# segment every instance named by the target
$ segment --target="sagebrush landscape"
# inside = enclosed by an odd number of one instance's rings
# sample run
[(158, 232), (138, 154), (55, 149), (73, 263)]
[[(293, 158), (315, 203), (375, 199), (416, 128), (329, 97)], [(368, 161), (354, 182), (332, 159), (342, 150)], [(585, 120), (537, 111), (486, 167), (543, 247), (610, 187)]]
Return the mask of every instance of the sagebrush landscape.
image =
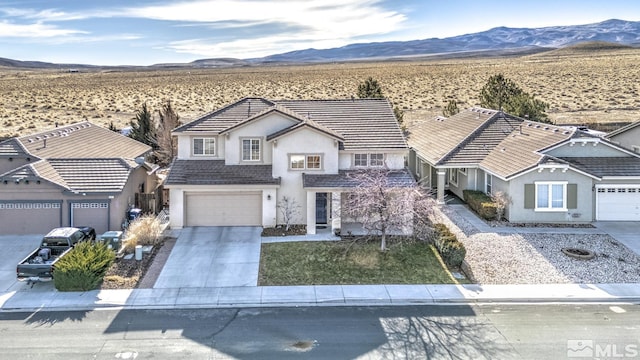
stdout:
[(530, 55), (515, 57), (444, 59), (416, 59), (403, 61), (355, 62), (309, 65), (243, 67), (218, 69), (117, 70), (100, 70), (71, 73), (67, 69), (49, 70), (24, 70), (12, 68), (0, 68), (0, 92), (3, 96), (0, 111), (1, 137), (21, 135), (60, 125), (86, 120), (105, 126), (112, 122), (118, 127), (126, 126), (145, 102), (156, 111), (164, 101), (171, 100), (184, 122), (248, 95), (276, 99), (348, 98), (355, 96), (358, 84), (370, 76), (379, 81), (385, 94), (394, 104), (405, 111), (405, 121), (410, 122), (441, 114), (443, 106), (453, 98), (461, 108), (477, 105), (480, 89), (491, 75), (501, 73), (513, 80), (525, 90), (550, 104), (549, 116), (556, 124), (625, 123), (640, 120), (640, 49), (624, 47), (598, 48), (578, 46)]

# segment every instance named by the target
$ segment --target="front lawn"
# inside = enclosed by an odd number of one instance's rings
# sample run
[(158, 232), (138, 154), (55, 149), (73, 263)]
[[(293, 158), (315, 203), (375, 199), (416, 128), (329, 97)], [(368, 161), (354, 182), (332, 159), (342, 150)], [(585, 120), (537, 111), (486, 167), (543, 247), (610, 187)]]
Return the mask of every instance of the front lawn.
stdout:
[(289, 242), (262, 244), (259, 279), (259, 286), (288, 285), (363, 284), (450, 284), (455, 282), (436, 256), (434, 247), (424, 242), (389, 243), (387, 252), (380, 252), (378, 242), (364, 242), (340, 241), (338, 242)]

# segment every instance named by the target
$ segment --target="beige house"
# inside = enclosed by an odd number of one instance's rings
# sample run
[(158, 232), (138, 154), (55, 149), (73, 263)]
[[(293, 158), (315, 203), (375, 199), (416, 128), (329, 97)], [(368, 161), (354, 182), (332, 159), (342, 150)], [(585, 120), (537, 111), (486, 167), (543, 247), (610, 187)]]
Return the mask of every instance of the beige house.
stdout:
[(585, 223), (597, 220), (640, 221), (640, 154), (598, 136), (591, 135), (575, 128), (567, 128), (530, 121), (489, 109), (471, 108), (448, 118), (439, 117), (421, 122), (409, 129), (408, 141), (410, 148), (409, 167), (420, 183), (436, 190), (438, 202), (445, 202), (447, 191), (461, 198), (465, 189), (478, 190), (491, 195), (500, 190), (512, 199), (505, 216), (512, 222)]
[(275, 101), (259, 98), (247, 98), (205, 115), (174, 130), (173, 134), (178, 137), (178, 155), (165, 182), (165, 187), (170, 190), (171, 215), (170, 224), (172, 228), (195, 226), (255, 226), (272, 227), (284, 222), (279, 206), (285, 197), (298, 205), (292, 223), (306, 225), (307, 233), (315, 233), (318, 226), (336, 229), (342, 226), (341, 205), (347, 192), (355, 185), (350, 174), (361, 169), (384, 168), (393, 169), (397, 185), (411, 185), (415, 183), (411, 175), (404, 166), (408, 148), (389, 101), (382, 99), (314, 100), (281, 100)]
[(87, 122), (82, 122), (0, 142), (0, 234), (39, 234), (48, 232), (52, 228), (62, 226), (93, 226), (99, 235), (108, 230), (120, 230), (127, 208), (134, 205), (136, 193), (150, 193), (156, 189), (157, 182), (151, 166), (145, 163), (143, 157), (151, 151), (150, 147), (120, 134)]

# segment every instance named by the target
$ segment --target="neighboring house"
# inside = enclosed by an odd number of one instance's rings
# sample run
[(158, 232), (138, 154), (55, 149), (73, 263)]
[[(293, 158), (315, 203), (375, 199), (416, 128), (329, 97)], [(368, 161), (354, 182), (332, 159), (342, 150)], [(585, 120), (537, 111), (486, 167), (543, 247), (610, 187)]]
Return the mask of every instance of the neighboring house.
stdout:
[(640, 153), (640, 121), (638, 121), (627, 125), (610, 133), (604, 136), (612, 142), (620, 145), (632, 150), (637, 153)]
[(191, 226), (221, 226), (228, 225), (273, 227), (284, 222), (278, 207), (284, 197), (300, 205), (292, 223), (306, 225), (308, 233), (314, 234), (317, 226), (341, 228), (343, 219), (341, 205), (350, 188), (356, 185), (350, 175), (354, 171), (371, 168), (386, 168), (398, 170), (393, 175), (397, 184), (410, 185), (416, 183), (404, 165), (408, 148), (389, 102), (383, 99), (315, 100), (283, 100), (273, 101), (260, 98), (246, 98), (174, 129), (173, 133), (178, 139), (178, 155), (165, 182), (165, 187), (169, 188), (171, 208), (170, 224), (173, 229)]
[(421, 122), (409, 129), (408, 143), (410, 147), (409, 167), (421, 184), (436, 190), (438, 202), (445, 202), (445, 189), (462, 198), (464, 189), (479, 190), (491, 195), (500, 190), (509, 195), (513, 202), (507, 208), (506, 216), (509, 221), (520, 223), (534, 222), (563, 223), (579, 222), (584, 223), (596, 220), (613, 220), (640, 221), (640, 155), (600, 137), (591, 135), (577, 129), (571, 129), (530, 121), (493, 110), (473, 108), (447, 118), (439, 117)]
[(60, 127), (34, 134), (10, 139), (0, 142), (0, 234), (31, 234), (46, 233), (52, 228), (62, 226), (93, 226), (98, 234), (108, 230), (120, 230), (127, 208), (134, 203), (136, 193), (151, 193), (157, 185), (151, 166), (145, 164), (143, 156), (150, 152), (150, 147), (134, 140), (88, 122)]

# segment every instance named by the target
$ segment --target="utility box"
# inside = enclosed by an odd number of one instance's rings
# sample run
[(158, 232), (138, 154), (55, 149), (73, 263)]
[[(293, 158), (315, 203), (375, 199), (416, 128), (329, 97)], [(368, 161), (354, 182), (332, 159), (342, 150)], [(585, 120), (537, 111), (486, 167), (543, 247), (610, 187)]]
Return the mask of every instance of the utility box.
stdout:
[(121, 231), (108, 231), (101, 235), (100, 240), (102, 242), (107, 244), (109, 248), (114, 250), (115, 252), (119, 251), (122, 245), (122, 240), (123, 232)]

